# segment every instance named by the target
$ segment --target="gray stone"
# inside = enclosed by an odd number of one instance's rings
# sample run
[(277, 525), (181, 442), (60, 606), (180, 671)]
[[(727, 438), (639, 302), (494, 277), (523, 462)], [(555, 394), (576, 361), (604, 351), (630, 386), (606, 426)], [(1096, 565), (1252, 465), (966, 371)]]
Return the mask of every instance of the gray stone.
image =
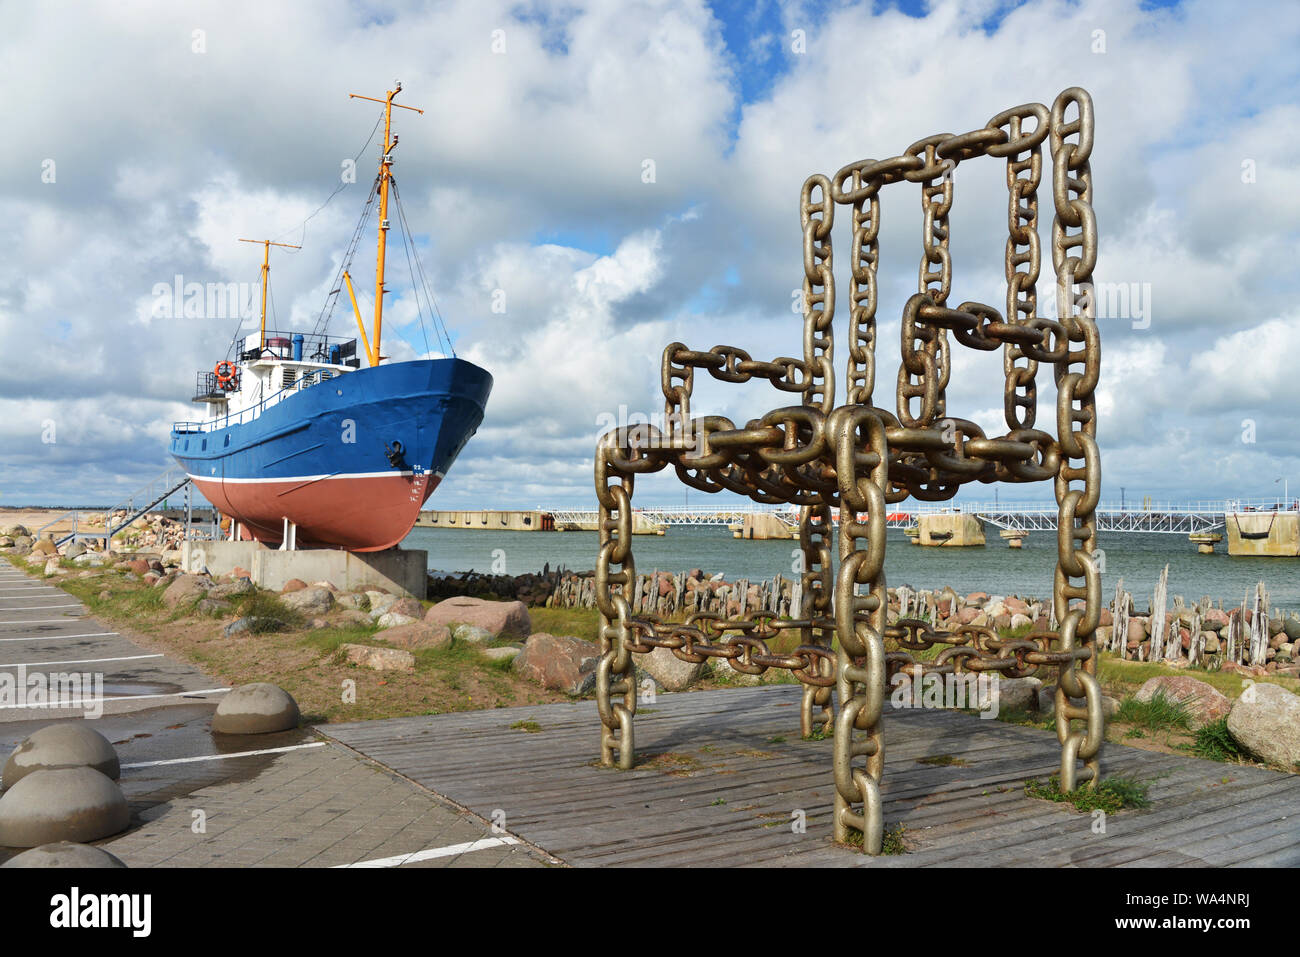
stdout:
[(370, 601), (368, 597), (365, 593), (347, 593), (336, 596), (336, 603), (343, 608), (347, 609), (363, 611), (368, 611), (370, 607)]
[(998, 707), (1000, 711), (1033, 711), (1038, 709), (1039, 701), (1039, 692), (1042, 687), (1042, 681), (1035, 677), (1024, 677), (1022, 678), (1004, 678), (997, 681), (998, 695)]
[(212, 720), (212, 732), (231, 734), (256, 734), (276, 732), (296, 728), (300, 717), (297, 704), (289, 694), (277, 686), (266, 682), (259, 682), (241, 686), (228, 693), (218, 706)]
[(68, 721), (48, 725), (32, 733), (15, 748), (3, 768), (2, 785), (5, 789), (13, 788), (23, 777), (38, 770), (78, 767), (91, 767), (113, 780), (120, 776), (120, 765), (117, 753), (107, 738), (87, 725), (84, 721)]
[(704, 675), (705, 664), (685, 662), (673, 655), (671, 650), (666, 648), (655, 648), (652, 652), (633, 656), (635, 662), (652, 677), (667, 691), (683, 691), (690, 687)]
[(328, 589), (321, 587), (308, 587), (290, 593), (281, 595), (280, 599), (286, 606), (299, 611), (307, 615), (312, 616), (326, 613), (334, 606), (334, 596)]
[(212, 580), (206, 575), (180, 574), (168, 584), (163, 594), (163, 601), (168, 607), (173, 608), (190, 601), (195, 601), (206, 596), (207, 591), (213, 586)]
[(255, 588), (250, 580), (241, 578), (233, 582), (229, 582), (216, 585), (208, 591), (208, 597), (212, 599), (227, 599), (252, 592)]
[(414, 669), (415, 660), (411, 652), (397, 648), (386, 648), (344, 643), (339, 646), (339, 650), (349, 662), (378, 671), (393, 670), (410, 671)]
[[(484, 645), (491, 641), (495, 636), (492, 632), (482, 627), (466, 624), (456, 625), (450, 629), (452, 637), (457, 640), (473, 644)], [(425, 625), (431, 625), (437, 624), (426, 621)]]
[(74, 540), (66, 546), (64, 557), (71, 559), (75, 558), (86, 553), (87, 549), (83, 543)]
[(521, 653), (522, 648), (515, 646), (502, 646), (500, 647), (485, 648), (483, 652), (486, 657), (493, 660), (512, 660)]
[(128, 866), (114, 855), (100, 848), (85, 844), (62, 841), (45, 844), (25, 851), (13, 857), (0, 866), (4, 868), (124, 868)]
[(372, 618), (377, 618), (388, 610), (400, 599), (396, 596), (373, 590), (365, 593), (368, 600), (368, 606)]
[(416, 618), (393, 611), (389, 611), (380, 616), (376, 622), (378, 628), (382, 630), (403, 625), (411, 624), (417, 621)]
[(210, 598), (205, 598), (198, 601), (197, 610), (200, 614), (207, 615), (221, 616), (233, 609), (229, 602)]
[(60, 841), (85, 842), (97, 840), (125, 830), (131, 818), (125, 798), (119, 786), (103, 774), (89, 767), (38, 770), (24, 777), (0, 799), (0, 845), (27, 848)]
[(1231, 736), (1248, 751), (1261, 760), (1290, 769), (1300, 763), (1300, 697), (1275, 684), (1257, 683), (1248, 687), (1232, 705), (1227, 724)]

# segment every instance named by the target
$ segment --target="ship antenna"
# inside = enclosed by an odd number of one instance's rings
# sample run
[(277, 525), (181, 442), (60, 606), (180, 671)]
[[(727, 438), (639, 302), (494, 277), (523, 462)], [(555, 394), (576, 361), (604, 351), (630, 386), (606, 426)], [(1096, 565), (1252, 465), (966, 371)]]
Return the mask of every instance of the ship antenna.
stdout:
[(266, 345), (266, 313), (269, 272), (269, 246), (273, 245), (296, 249), (302, 248), (301, 246), (265, 240), (240, 239), (241, 242), (264, 244), (264, 258), (261, 270), (261, 326), (259, 346), (259, 358), (262, 354)]
[[(383, 358), (380, 352), (386, 255), (386, 233), (389, 228), (388, 207), (391, 179), (392, 150), (396, 147), (396, 137), (391, 134), (391, 109), (396, 106), (423, 114), (423, 110), (400, 104), (394, 104), (393, 99), (401, 89), (401, 82), (395, 82), (395, 89), (387, 91), (386, 98), (381, 99), (349, 93), (349, 97), (385, 104), (384, 139), (380, 162), (379, 177), (380, 210), (378, 232), (374, 321), (372, 341), (368, 345), (368, 357), (373, 367)], [(353, 307), (361, 326), (360, 312), (352, 295)], [(344, 277), (351, 293), (350, 277), (345, 273)]]

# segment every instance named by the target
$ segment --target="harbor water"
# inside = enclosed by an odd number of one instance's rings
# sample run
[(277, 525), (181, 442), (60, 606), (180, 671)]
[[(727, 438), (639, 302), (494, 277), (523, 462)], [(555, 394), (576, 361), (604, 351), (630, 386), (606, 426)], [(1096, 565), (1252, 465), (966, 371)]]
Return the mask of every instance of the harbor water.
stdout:
[[(1163, 566), (1169, 564), (1168, 595), (1181, 595), (1190, 603), (1206, 596), (1233, 606), (1263, 580), (1274, 608), (1300, 612), (1300, 559), (1229, 557), (1221, 544), (1214, 555), (1200, 555), (1184, 534), (1101, 533), (1098, 544), (1106, 556), (1102, 584), (1103, 601), (1110, 602), (1119, 577), (1139, 608), (1148, 606)], [(949, 586), (964, 594), (975, 591), (1044, 599), (1051, 596), (1057, 537), (1051, 532), (1030, 533), (1021, 550), (1011, 549), (993, 533), (985, 548), (936, 548), (911, 545), (901, 530), (889, 530), (886, 559), (887, 585), (931, 589)], [(594, 568), (598, 549), (596, 532), (499, 532), (414, 528), (402, 544), (405, 548), (426, 549), (431, 572), (476, 572), (515, 575), (542, 571), (545, 565), (583, 572)], [(722, 572), (730, 580), (795, 576), (798, 542), (738, 540), (723, 526), (675, 526), (663, 536), (637, 536), (632, 544), (638, 574), (659, 570), (677, 573), (699, 568), (711, 575)]]

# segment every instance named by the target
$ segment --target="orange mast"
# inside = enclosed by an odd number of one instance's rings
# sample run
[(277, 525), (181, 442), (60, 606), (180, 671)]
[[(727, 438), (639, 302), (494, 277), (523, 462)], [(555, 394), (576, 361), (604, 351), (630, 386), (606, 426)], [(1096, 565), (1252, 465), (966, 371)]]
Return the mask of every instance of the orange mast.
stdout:
[(264, 244), (264, 259), (261, 271), (262, 292), (261, 297), (261, 329), (259, 347), (259, 352), (265, 349), (266, 313), (267, 294), (269, 273), (269, 246), (273, 245), (300, 250), (301, 246), (276, 242), (269, 240), (238, 239), (243, 242)]
[[(392, 158), (391, 153), (397, 143), (397, 138), (391, 135), (391, 109), (396, 106), (423, 114), (423, 110), (393, 103), (393, 99), (402, 88), (400, 82), (395, 82), (395, 89), (387, 91), (386, 98), (380, 99), (349, 93), (350, 98), (356, 98), (385, 104), (384, 142), (379, 171), (379, 190), (380, 200), (373, 337), (366, 345), (370, 365), (374, 366), (383, 358), (380, 351), (382, 320), (386, 254), (386, 233), (389, 228), (388, 213), (388, 203)], [(366, 333), (353, 295), (353, 304), (364, 341)], [(351, 293), (351, 279), (345, 272), (344, 277)]]

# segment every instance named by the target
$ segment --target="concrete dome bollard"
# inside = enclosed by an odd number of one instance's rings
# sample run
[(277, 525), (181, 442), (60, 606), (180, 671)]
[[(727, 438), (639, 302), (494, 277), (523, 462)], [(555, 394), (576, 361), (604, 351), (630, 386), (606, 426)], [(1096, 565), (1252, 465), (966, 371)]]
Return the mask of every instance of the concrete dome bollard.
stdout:
[(126, 864), (114, 855), (102, 849), (84, 844), (63, 841), (42, 845), (20, 853), (4, 863), (1, 868), (126, 868)]
[(103, 735), (89, 727), (83, 720), (48, 725), (34, 732), (15, 748), (4, 766), (0, 782), (5, 789), (11, 788), (27, 775), (37, 770), (82, 767), (91, 767), (113, 780), (120, 777), (120, 765), (118, 755), (111, 744)]
[(92, 841), (121, 832), (129, 826), (129, 810), (121, 788), (102, 773), (89, 767), (41, 769), (28, 774), (0, 797), (0, 845), (29, 848), (60, 841), (83, 842)]
[(292, 696), (274, 684), (260, 682), (241, 686), (232, 690), (218, 705), (211, 724), (212, 732), (227, 734), (264, 734), (297, 728), (300, 715), (298, 707)]

